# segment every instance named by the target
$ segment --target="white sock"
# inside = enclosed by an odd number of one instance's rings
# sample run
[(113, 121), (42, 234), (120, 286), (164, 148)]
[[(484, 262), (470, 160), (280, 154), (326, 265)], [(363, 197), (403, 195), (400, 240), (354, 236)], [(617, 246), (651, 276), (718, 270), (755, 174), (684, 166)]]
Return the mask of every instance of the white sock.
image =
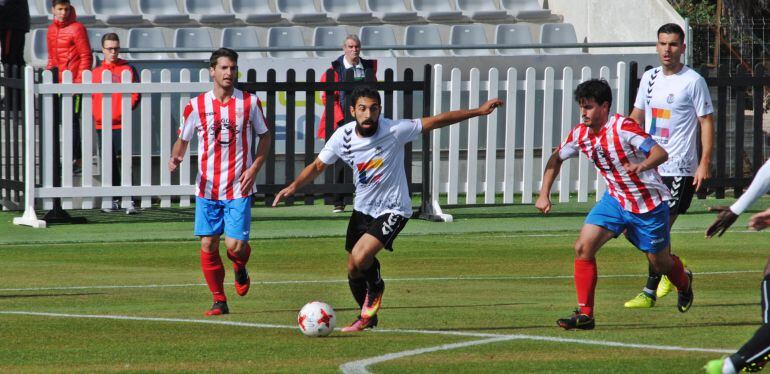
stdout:
[(723, 364), (722, 371), (723, 374), (737, 374), (734, 366), (730, 358), (726, 357)]

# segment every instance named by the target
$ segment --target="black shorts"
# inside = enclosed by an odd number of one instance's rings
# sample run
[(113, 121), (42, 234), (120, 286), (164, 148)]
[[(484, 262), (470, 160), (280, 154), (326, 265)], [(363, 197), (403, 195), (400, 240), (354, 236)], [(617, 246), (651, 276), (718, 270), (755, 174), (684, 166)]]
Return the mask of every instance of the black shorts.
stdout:
[(663, 176), (662, 179), (669, 190), (671, 195), (671, 199), (668, 202), (670, 212), (669, 216), (673, 216), (686, 213), (691, 203), (696, 188), (693, 185), (694, 177), (688, 176)]
[(345, 249), (349, 252), (351, 252), (356, 243), (363, 235), (367, 233), (377, 238), (383, 245), (386, 250), (393, 251), (392, 246), (393, 242), (400, 232), (406, 225), (408, 218), (392, 213), (387, 213), (375, 218), (355, 210), (353, 210), (347, 230)]

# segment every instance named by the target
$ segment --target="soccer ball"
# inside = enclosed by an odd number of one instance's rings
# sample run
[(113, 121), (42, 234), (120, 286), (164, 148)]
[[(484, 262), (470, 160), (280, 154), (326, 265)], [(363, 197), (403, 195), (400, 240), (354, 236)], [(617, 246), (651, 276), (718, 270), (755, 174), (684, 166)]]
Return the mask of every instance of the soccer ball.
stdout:
[(320, 301), (312, 301), (304, 305), (298, 315), (298, 325), (300, 330), (304, 335), (312, 337), (327, 336), (334, 330), (336, 321), (336, 314), (330, 305)]

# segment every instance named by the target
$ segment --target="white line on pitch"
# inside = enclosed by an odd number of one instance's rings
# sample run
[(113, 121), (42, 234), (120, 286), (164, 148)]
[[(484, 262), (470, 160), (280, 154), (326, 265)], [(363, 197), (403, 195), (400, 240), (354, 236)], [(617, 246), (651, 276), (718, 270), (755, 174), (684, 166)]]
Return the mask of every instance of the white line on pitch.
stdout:
[[(733, 350), (657, 345), (635, 344), (609, 341), (562, 338), (545, 336), (517, 334), (495, 334), (471, 332), (431, 330), (393, 329), (374, 329), (372, 333), (393, 333), (486, 338), (482, 340), (471, 341), (394, 353), (356, 361), (343, 364), (340, 368), (346, 367), (359, 368), (365, 372), (368, 365), (398, 358), (441, 350), (454, 349), (470, 346), (508, 340), (529, 340), (559, 343), (568, 343), (600, 346), (654, 350), (681, 351), (713, 353), (731, 353)], [(189, 319), (116, 315), (98, 315), (57, 313), (22, 311), (0, 311), (0, 315), (14, 315), (61, 318), (99, 319), (137, 321), (220, 325), (229, 326), (282, 329), (296, 329), (296, 326), (228, 321), (212, 319)]]
[[(500, 280), (532, 280), (555, 279), (572, 279), (574, 275), (553, 275), (551, 276), (469, 276), (447, 277), (417, 277), (395, 278), (383, 278), (384, 280), (392, 282), (429, 281), (477, 281)], [(85, 286), (36, 287), (26, 288), (0, 288), (0, 292), (25, 291), (64, 290), (105, 289), (121, 289), (154, 288), (195, 287), (206, 286), (206, 283), (193, 283), (191, 284), (158, 284), (136, 285), (107, 285)], [(346, 280), (333, 279), (335, 280), (296, 280), (274, 281), (251, 281), (255, 285), (274, 285), (297, 284), (313, 284), (346, 283)], [(732, 271), (694, 272), (695, 275), (723, 275), (753, 273), (761, 273), (761, 270), (736, 270)], [(632, 278), (643, 277), (643, 274), (611, 274), (598, 276), (603, 279), (610, 278)]]
[[(499, 237), (503, 238), (508, 237), (577, 237), (579, 233), (575, 232), (576, 233), (552, 233), (530, 234), (523, 233), (521, 234), (514, 233), (510, 234), (490, 235), (490, 237)], [(700, 233), (705, 235), (705, 230), (675, 230), (677, 229), (671, 231), (672, 234), (696, 234)], [(748, 230), (731, 230), (728, 232), (735, 233), (750, 233), (759, 234), (764, 233), (764, 231)]]

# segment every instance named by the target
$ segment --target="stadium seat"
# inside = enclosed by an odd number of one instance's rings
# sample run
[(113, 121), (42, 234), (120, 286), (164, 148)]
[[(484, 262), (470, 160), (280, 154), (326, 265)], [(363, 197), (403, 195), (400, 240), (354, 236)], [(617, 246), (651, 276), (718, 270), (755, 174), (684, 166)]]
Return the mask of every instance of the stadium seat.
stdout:
[(29, 3), (30, 21), (32, 26), (41, 26), (46, 25), (50, 23), (51, 15), (50, 17), (48, 12), (42, 11), (38, 7), (36, 1), (30, 1)]
[[(404, 45), (407, 46), (432, 46), (436, 45), (441, 46), (443, 45), (438, 27), (432, 24), (430, 25), (410, 25), (406, 27)], [(445, 56), (446, 54), (445, 50), (406, 50), (406, 54), (409, 56)]]
[(280, 22), (282, 19), (281, 15), (270, 9), (268, 2), (270, 0), (230, 0), (230, 8), (235, 13), (237, 18), (247, 23), (254, 24), (270, 24)]
[(44, 67), (48, 64), (48, 59), (47, 42), (46, 39), (47, 29), (43, 28), (38, 29), (31, 30), (31, 44), (30, 49), (32, 62), (31, 60), (31, 65)]
[[(300, 28), (296, 27), (272, 27), (268, 29), (267, 47), (305, 47), (304, 39)], [(305, 58), (309, 56), (306, 51), (272, 51), (267, 54), (272, 57)]]
[(509, 17), (508, 13), (504, 10), (498, 9), (493, 0), (457, 0), (456, 5), (457, 9), (463, 12), (463, 15), (475, 21), (493, 21), (505, 19)]
[(313, 45), (319, 47), (334, 47), (337, 49), (333, 51), (315, 51), (315, 55), (318, 57), (336, 57), (342, 54), (342, 46), (345, 39), (348, 34), (344, 26), (328, 26), (326, 27), (322, 26), (315, 28), (313, 38)]
[[(529, 24), (520, 23), (518, 24), (501, 24), (496, 26), (496, 31), (495, 44), (502, 45), (513, 45), (534, 44)], [(536, 54), (538, 49), (528, 49), (497, 49), (497, 53), (501, 55), (519, 55)]]
[(227, 27), (222, 29), (220, 44), (221, 46), (233, 49), (237, 51), (240, 58), (252, 59), (264, 57), (261, 52), (244, 52), (240, 50), (244, 48), (260, 47), (261, 45), (256, 30), (252, 27)]
[(358, 23), (367, 22), (372, 20), (372, 13), (367, 11), (363, 11), (358, 1), (356, 0), (322, 0), (321, 4), (323, 12), (327, 12), (330, 13), (331, 18), (335, 19), (338, 23)]
[(510, 12), (510, 14), (519, 20), (544, 20), (551, 17), (551, 11), (542, 8), (538, 0), (501, 0), (501, 4), (503, 8)]
[(418, 18), (417, 12), (411, 11), (408, 10), (403, 0), (366, 0), (368, 10), (373, 11), (373, 16), (380, 19), (384, 22), (391, 23), (398, 23), (411, 22), (417, 20)]
[[(168, 49), (161, 28), (131, 28), (128, 33), (128, 45), (129, 49), (138, 48), (154, 48), (166, 50)], [(164, 60), (169, 58), (168, 53), (164, 52), (146, 52), (138, 53), (132, 52), (128, 54), (129, 58), (134, 59)]]
[(214, 49), (212, 39), (209, 30), (206, 28), (177, 28), (174, 33), (174, 37), (173, 42), (174, 48), (202, 48), (206, 50), (205, 52), (177, 52), (176, 54), (177, 58), (184, 59), (207, 60), (211, 55), (211, 51)]
[(185, 7), (191, 18), (202, 24), (232, 24), (235, 20), (235, 15), (225, 11), (224, 5), (221, 1), (203, 0), (185, 0)]
[[(577, 43), (577, 37), (573, 25), (568, 23), (547, 23), (540, 26), (540, 43), (545, 44), (570, 43)], [(582, 53), (580, 48), (542, 48), (543, 53), (550, 54), (578, 54)]]
[(143, 0), (139, 0), (138, 5), (139, 11), (143, 18), (157, 25), (168, 25), (186, 23), (190, 21), (189, 15), (181, 13), (177, 5), (177, 1), (171, 1)]
[(464, 18), (462, 12), (451, 10), (451, 5), (448, 0), (410, 0), (412, 8), (418, 12), (418, 15), (430, 21), (459, 21)]
[(326, 13), (320, 12), (316, 7), (314, 1), (302, 0), (276, 0), (277, 10), (281, 13), (283, 17), (294, 23), (325, 23), (328, 19)]
[[(450, 32), (450, 45), (468, 46), (488, 44), (483, 24), (471, 24), (469, 25), (452, 25)], [(491, 54), (489, 49), (453, 49), (451, 54), (458, 56), (488, 56)]]
[(390, 46), (397, 45), (395, 34), (391, 26), (363, 26), (359, 31), (359, 38), (361, 39), (362, 47), (362, 54), (366, 57), (390, 57), (397, 56), (398, 52), (391, 50), (371, 50), (368, 48), (379, 46)]
[[(95, 15), (91, 11), (85, 7), (83, 0), (70, 0), (70, 5), (73, 6), (76, 12), (77, 21), (85, 25), (87, 25), (95, 23), (96, 19)], [(48, 14), (52, 14), (52, 7), (48, 5), (46, 9)], [(50, 1), (45, 1), (43, 4), (50, 5)]]
[(92, 0), (92, 4), (95, 16), (99, 20), (107, 24), (114, 25), (134, 25), (142, 22), (142, 16), (134, 12), (131, 7), (129, 2), (124, 0)]

